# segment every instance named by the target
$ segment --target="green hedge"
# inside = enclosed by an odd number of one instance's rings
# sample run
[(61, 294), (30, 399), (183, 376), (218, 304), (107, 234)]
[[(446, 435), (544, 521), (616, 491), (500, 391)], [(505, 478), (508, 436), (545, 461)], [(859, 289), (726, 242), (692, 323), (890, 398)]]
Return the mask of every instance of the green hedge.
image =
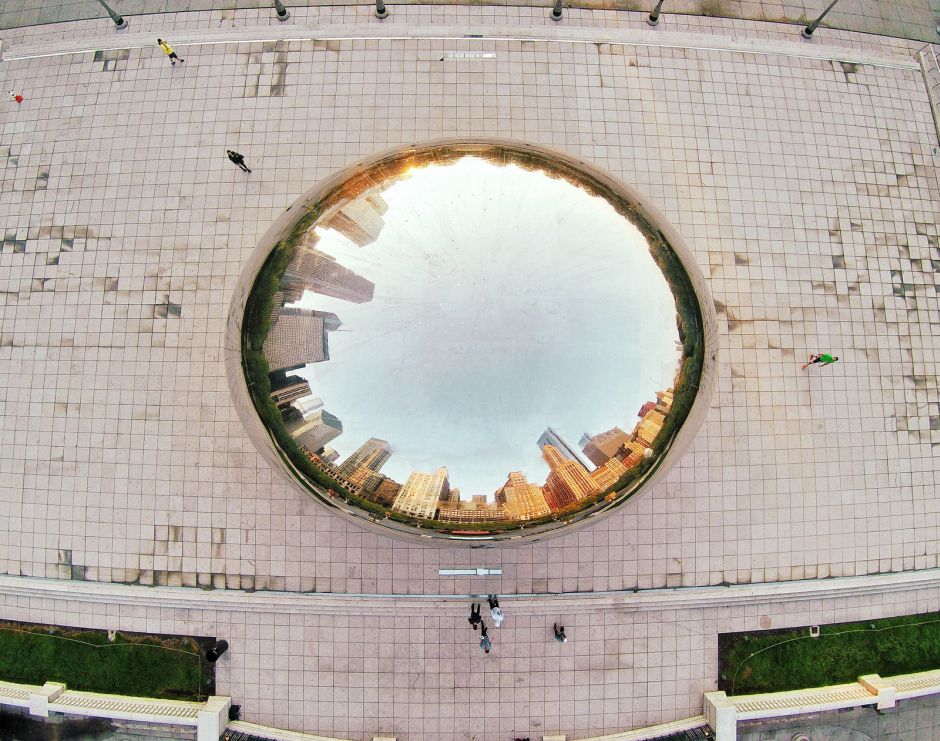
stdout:
[(861, 675), (874, 673), (887, 676), (940, 668), (940, 614), (932, 613), (893, 618), (821, 626), (819, 638), (810, 638), (808, 628), (729, 634), (719, 636), (720, 688), (733, 695), (782, 691), (853, 682)]
[(117, 634), (115, 642), (108, 642), (107, 632), (0, 622), (0, 679), (11, 682), (40, 685), (47, 681), (63, 682), (71, 689), (95, 692), (181, 700), (203, 700), (214, 691), (214, 670), (204, 659), (199, 645), (194, 639), (182, 637), (170, 638)]

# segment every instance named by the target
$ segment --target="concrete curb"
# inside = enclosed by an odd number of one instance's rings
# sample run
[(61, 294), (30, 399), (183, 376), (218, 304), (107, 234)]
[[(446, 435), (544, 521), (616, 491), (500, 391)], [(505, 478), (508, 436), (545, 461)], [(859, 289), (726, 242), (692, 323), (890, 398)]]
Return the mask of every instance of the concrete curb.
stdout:
[[(485, 595), (476, 594), (446, 595), (438, 594), (408, 595), (310, 593), (228, 590), (206, 590), (178, 587), (149, 587), (26, 577), (0, 576), (0, 594), (20, 598), (39, 598), (82, 603), (100, 603), (155, 608), (218, 610), (233, 612), (262, 612), (336, 614), (426, 614), (430, 607), (442, 614), (463, 614), (469, 600), (485, 601)], [(633, 612), (706, 608), (829, 599), (940, 588), (940, 568), (925, 571), (759, 584), (607, 592), (501, 595), (501, 601), (511, 605), (511, 613), (518, 615), (540, 615), (573, 609), (602, 611)]]

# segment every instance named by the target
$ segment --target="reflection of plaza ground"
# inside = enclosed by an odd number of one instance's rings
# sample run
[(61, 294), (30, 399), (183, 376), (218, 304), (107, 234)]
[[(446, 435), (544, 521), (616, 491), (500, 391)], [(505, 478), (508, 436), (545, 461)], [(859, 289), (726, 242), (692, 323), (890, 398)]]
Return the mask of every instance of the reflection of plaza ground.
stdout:
[[(254, 403), (294, 471), (315, 488), (384, 519), (461, 535), (485, 535), (522, 527), (557, 526), (612, 505), (633, 493), (661, 463), (694, 400), (704, 351), (699, 305), (682, 265), (660, 231), (638, 216), (634, 205), (571, 168), (519, 150), (452, 145), (396, 154), (321, 196), (266, 260), (246, 306), (246, 369)], [(577, 451), (564, 436), (616, 422), (603, 433), (580, 435)], [(544, 203), (565, 204), (557, 221), (544, 219)], [(640, 407), (634, 424), (624, 424), (623, 409)], [(528, 447), (541, 454), (535, 482)]]

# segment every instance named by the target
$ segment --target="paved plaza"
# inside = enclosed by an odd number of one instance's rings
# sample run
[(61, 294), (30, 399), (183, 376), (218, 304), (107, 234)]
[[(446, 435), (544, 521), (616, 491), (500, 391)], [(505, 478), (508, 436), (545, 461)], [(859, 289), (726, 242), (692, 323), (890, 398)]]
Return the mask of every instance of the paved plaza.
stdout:
[[(640, 12), (571, 9), (557, 25), (543, 8), (406, 5), (379, 23), (368, 6), (294, 8), (286, 25), (266, 9), (137, 15), (124, 33), (97, 19), (5, 30), (0, 88), (25, 95), (0, 104), (0, 573), (64, 581), (69, 593), (46, 593), (36, 580), (3, 579), (0, 613), (4, 618), (226, 637), (233, 649), (220, 665), (219, 691), (232, 696), (248, 720), (358, 739), (383, 731), (403, 739), (500, 739), (555, 731), (579, 738), (697, 714), (717, 678), (717, 633), (883, 616), (940, 608), (935, 582), (904, 586), (938, 568), (937, 446), (940, 441), (937, 135), (914, 41), (824, 29), (806, 43), (795, 25), (671, 15), (653, 32)], [(711, 409), (692, 447), (662, 481), (596, 524), (545, 542), (479, 549), (411, 544), (363, 530), (308, 500), (257, 455), (231, 402), (222, 346), (233, 292), (245, 261), (267, 228), (298, 196), (337, 171), (384, 150), (442, 137), (494, 137), (549, 146), (607, 171), (650, 199), (687, 242), (705, 276), (719, 319), (718, 369)], [(467, 594), (501, 593), (508, 618), (484, 657), (465, 621)], [(890, 582), (849, 581), (841, 592), (808, 598), (798, 580), (890, 574)], [(154, 586), (209, 588), (197, 603), (159, 601)], [(676, 606), (665, 595), (672, 587), (703, 588), (707, 601)], [(440, 577), (439, 568), (501, 568), (501, 577)], [(799, 369), (810, 352), (839, 355), (833, 367)], [(168, 37), (186, 62), (172, 68), (154, 40)], [(128, 598), (97, 598), (89, 589), (126, 583)], [(242, 151), (254, 173), (244, 174), (225, 159), (225, 149)], [(564, 646), (550, 639), (554, 621), (564, 621), (572, 639)], [(273, 591), (248, 605), (226, 590)]]

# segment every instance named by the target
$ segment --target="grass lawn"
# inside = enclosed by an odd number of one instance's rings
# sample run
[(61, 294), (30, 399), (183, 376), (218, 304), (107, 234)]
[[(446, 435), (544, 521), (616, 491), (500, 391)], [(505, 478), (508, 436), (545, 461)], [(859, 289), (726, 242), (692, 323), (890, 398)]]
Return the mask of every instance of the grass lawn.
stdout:
[(0, 680), (40, 685), (47, 681), (64, 682), (69, 689), (176, 700), (203, 700), (214, 691), (214, 667), (203, 659), (203, 650), (213, 643), (212, 639), (120, 633), (110, 642), (106, 631), (89, 630), (11, 622), (0, 622)]
[(884, 619), (820, 626), (820, 638), (810, 638), (808, 627), (792, 629), (725, 634), (719, 635), (719, 688), (730, 695), (772, 692), (852, 682), (864, 674), (894, 675), (940, 668), (940, 612)]

